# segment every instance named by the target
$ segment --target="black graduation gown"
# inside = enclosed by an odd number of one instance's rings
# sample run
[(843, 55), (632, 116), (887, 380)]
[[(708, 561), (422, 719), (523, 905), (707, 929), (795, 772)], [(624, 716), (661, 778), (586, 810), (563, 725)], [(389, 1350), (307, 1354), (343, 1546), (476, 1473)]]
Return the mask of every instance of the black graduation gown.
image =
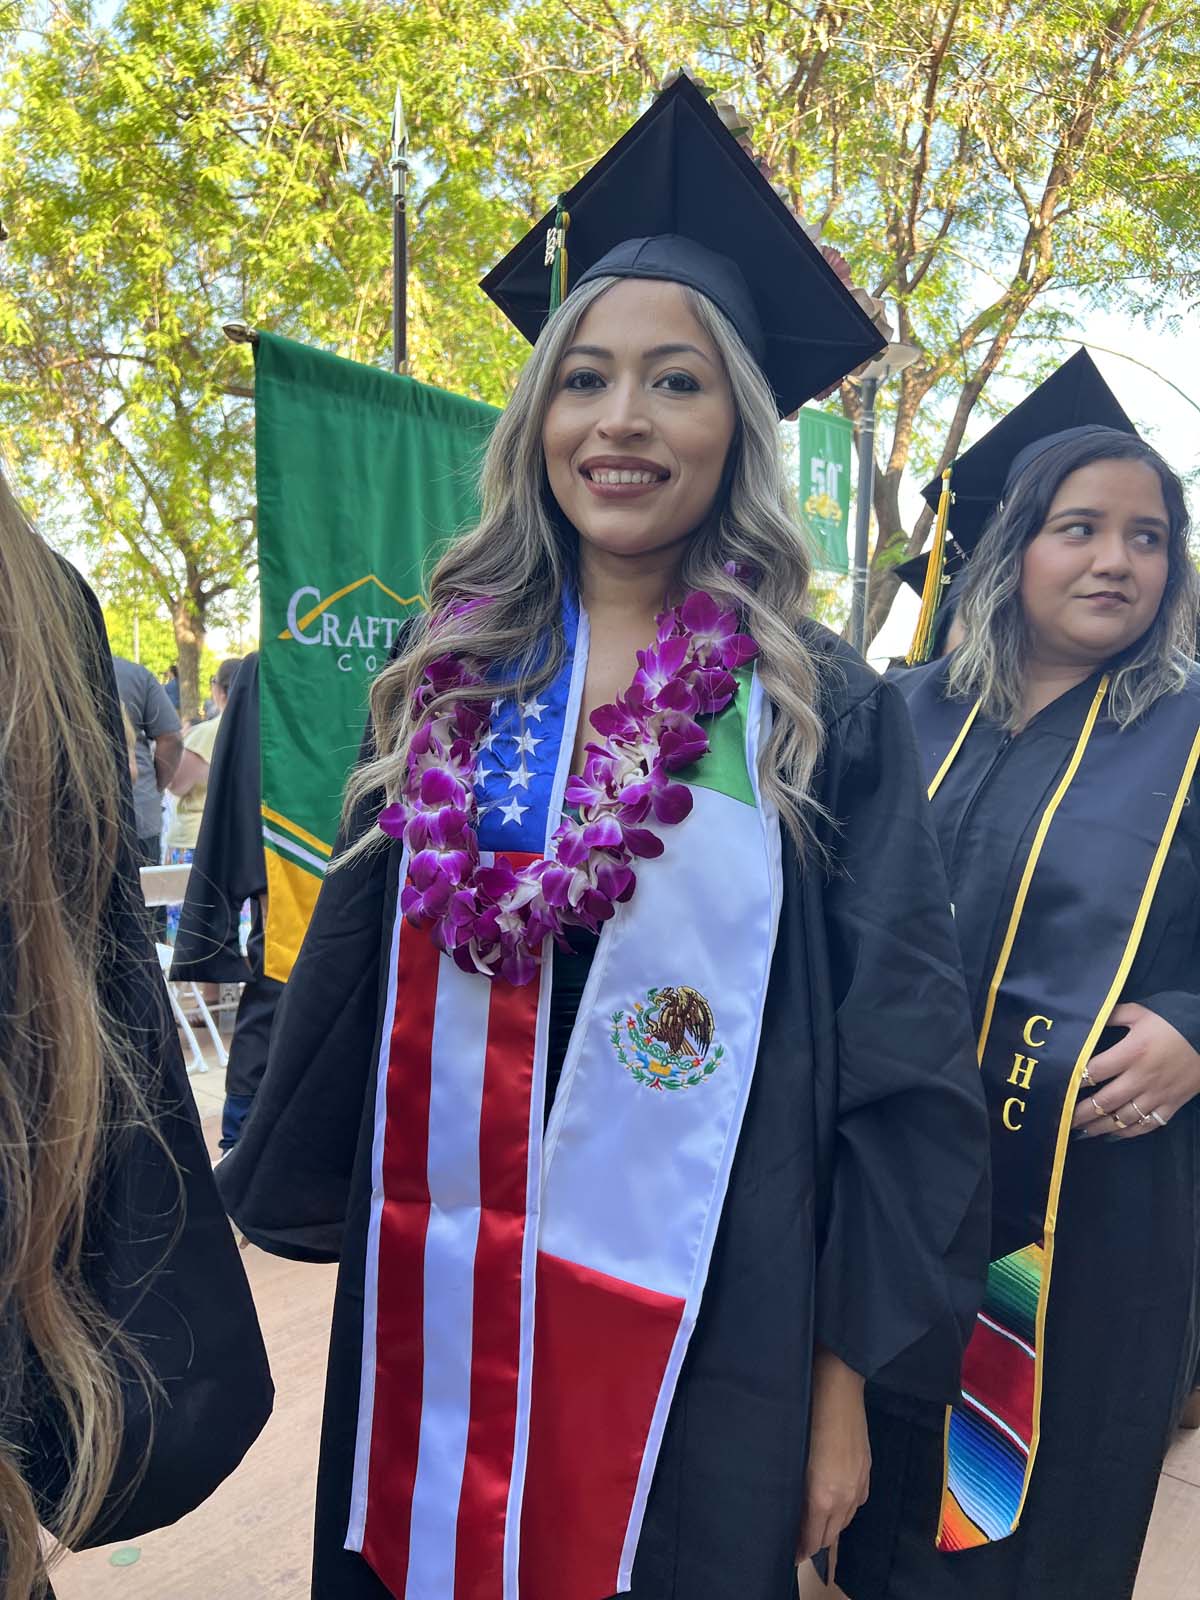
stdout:
[[(1179, 1404), (1193, 1376), (1200, 1325), (1200, 1101), (1192, 1101), (1163, 1130), (1133, 1141), (1076, 1141), (1069, 1149), (1059, 1211), (1053, 1285), (1047, 1321), (1041, 1444), (1021, 1525), (1009, 1539), (975, 1550), (940, 1556), (933, 1548), (942, 1479), (942, 1415), (937, 1408), (901, 1407), (884, 1395), (872, 1395), (873, 1494), (840, 1545), (838, 1582), (853, 1600), (1054, 1600), (1073, 1594), (1093, 1600), (1126, 1600), (1132, 1591), (1160, 1471)], [(1009, 906), (1044, 800), (1066, 765), (1096, 688), (1095, 677), (1050, 704), (1010, 743), (998, 726), (976, 723), (933, 803), (977, 1025), (1005, 926), (999, 908)], [(1175, 835), (1123, 997), (1160, 1013), (1200, 1050), (1200, 809), (1195, 786)], [(927, 673), (946, 673), (941, 662), (896, 677), (901, 690), (910, 693)]]
[[(836, 824), (823, 832), (833, 869), (804, 868), (787, 848), (783, 911), (756, 1072), (700, 1315), (671, 1411), (634, 1570), (634, 1600), (787, 1600), (795, 1593), (794, 1548), (802, 1505), (813, 1345), (818, 1339), (861, 1372), (937, 1401), (956, 1396), (963, 1341), (978, 1302), (987, 1243), (986, 1129), (945, 886), (901, 696), (822, 630), (813, 630), (817, 647), (833, 655), (821, 796)], [(278, 1019), (267, 1076), (241, 1142), (217, 1172), (221, 1192), (238, 1224), (262, 1247), (305, 1260), (341, 1259), (330, 1356), (318, 1496), (313, 1594), (321, 1600), (385, 1600), (388, 1592), (358, 1556), (343, 1551), (358, 1397), (364, 1242), (369, 1193), (370, 1077), (380, 1006), (381, 955), (391, 915), (389, 856), (380, 853), (328, 877)]]
[[(106, 911), (107, 953), (100, 977), (102, 999), (128, 1042), (128, 1061), (156, 1117), (162, 1143), (142, 1128), (115, 1137), (90, 1206), (85, 1255), (88, 1282), (94, 1294), (135, 1343), (162, 1390), (149, 1399), (140, 1383), (127, 1373), (123, 1384), (126, 1412), (118, 1466), (107, 1503), (82, 1545), (133, 1538), (173, 1522), (201, 1503), (236, 1467), (271, 1415), (273, 1392), (265, 1350), (235, 1239), (220, 1205), (169, 1009), (140, 889), (124, 739), (103, 619), (94, 598), (71, 568), (67, 570), (84, 595), (91, 629), (80, 644), (121, 773), (128, 815)], [(21, 1466), (40, 1510), (48, 1514), (69, 1469), (67, 1434), (44, 1374), (6, 1331), (0, 1430), (21, 1452)], [(0, 914), (0, 1013), (4, 1008), (4, 917)]]
[[(261, 771), (258, 652), (249, 653), (238, 668), (215, 740), (204, 810), (174, 949), (171, 974), (175, 980), (242, 983), (226, 1074), (227, 1108), (236, 1107), (232, 1121), (227, 1114), (224, 1144), (229, 1143), (262, 1078), (274, 1016), (284, 985), (263, 972), (264, 935), (261, 899), (267, 892), (266, 864), (262, 840)], [(251, 931), (245, 958), (239, 944), (240, 908), (246, 899), (251, 900)]]

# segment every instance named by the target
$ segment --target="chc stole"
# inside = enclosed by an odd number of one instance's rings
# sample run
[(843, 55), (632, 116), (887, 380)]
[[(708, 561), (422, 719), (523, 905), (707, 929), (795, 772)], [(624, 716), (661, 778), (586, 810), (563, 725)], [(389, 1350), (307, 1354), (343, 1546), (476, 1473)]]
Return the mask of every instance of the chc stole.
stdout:
[[(1200, 753), (1200, 682), (1160, 698), (1143, 717), (1123, 730), (1103, 714), (1110, 679), (1100, 680), (1065, 770), (1051, 789), (1034, 831), (1011, 906), (1002, 909), (1005, 933), (984, 1006), (977, 1048), (991, 1115), (993, 1171), (993, 1255), (981, 1313), (964, 1359), (962, 1403), (947, 1412), (944, 1490), (936, 1545), (944, 1552), (973, 1548), (1011, 1534), (1019, 1524), (1039, 1446), (1045, 1328), (1054, 1256), (1057, 1211), (1074, 1112), (1083, 1074), (1113, 1008), (1119, 1002)], [(967, 739), (979, 710), (944, 698), (940, 675), (931, 675), (910, 702), (921, 731), (932, 799)]]
[[(756, 1059), (781, 898), (779, 819), (757, 792), (757, 756), (770, 716), (758, 679), (743, 670), (734, 702), (708, 724), (710, 752), (679, 778), (693, 790), (692, 814), (665, 832), (663, 856), (638, 863), (636, 893), (603, 928), (543, 1139), (552, 956), (525, 988), (462, 971), (436, 949), (427, 931), (394, 916), (378, 1062), (357, 1445), (347, 1548), (360, 1551), (397, 1600), (596, 1600), (627, 1591), (665, 1422), (699, 1307)], [(558, 679), (531, 701), (494, 704), (479, 784), (481, 849), (508, 854), (516, 866), (543, 852), (561, 816), (587, 662), (587, 619), (568, 616), (568, 653)]]

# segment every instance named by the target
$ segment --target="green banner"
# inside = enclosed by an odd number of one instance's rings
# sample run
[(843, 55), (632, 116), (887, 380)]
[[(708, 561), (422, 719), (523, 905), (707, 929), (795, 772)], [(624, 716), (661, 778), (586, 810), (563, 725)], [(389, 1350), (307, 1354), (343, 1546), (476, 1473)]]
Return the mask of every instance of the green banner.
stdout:
[(802, 409), (799, 415), (799, 497), (804, 520), (812, 536), (818, 569), (841, 573), (849, 572), (848, 528), (851, 491), (851, 461), (853, 426), (849, 420), (823, 411)]
[(498, 413), (488, 406), (263, 333), (256, 354), (256, 447), (261, 616), (262, 813), (268, 884), (266, 971), (286, 981), (304, 933), (334, 841), (345, 777), (359, 750), (371, 680), (383, 666), (404, 616), (419, 604), (430, 555), (475, 517), (477, 468)]

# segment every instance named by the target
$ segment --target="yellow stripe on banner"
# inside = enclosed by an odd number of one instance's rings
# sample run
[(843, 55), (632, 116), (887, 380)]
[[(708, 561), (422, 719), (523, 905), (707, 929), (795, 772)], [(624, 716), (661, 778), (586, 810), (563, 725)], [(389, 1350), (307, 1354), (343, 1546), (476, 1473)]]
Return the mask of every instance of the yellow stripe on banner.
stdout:
[(965, 720), (943, 763), (928, 788), (928, 799), (932, 800), (959, 753), (978, 714), (982, 703), (981, 700), (975, 703)]
[(327, 858), (332, 857), (332, 846), (293, 822), (288, 818), (263, 804), (261, 808), (261, 815), (268, 820), (285, 828), (297, 838), (309, 844)]
[(1073, 780), (1087, 746), (1110, 682), (1109, 674), (1105, 674), (1101, 679), (1066, 771), (1045, 810), (1039, 823), (1020, 882), (995, 971), (990, 985), (977, 1047), (977, 1060), (981, 1066), (989, 1034), (999, 989), (1004, 977), (1035, 868), (1054, 817)]
[[(373, 582), (385, 594), (402, 607), (418, 603), (427, 610), (427, 603), (422, 595), (418, 594), (406, 598), (401, 596), (385, 584), (375, 575), (371, 573), (326, 597), (308, 612), (297, 619), (297, 628), (305, 628), (331, 605), (366, 584)], [(293, 636), (290, 627), (285, 629), (276, 636), (280, 640), (287, 640)]]
[(281, 983), (288, 980), (313, 913), (321, 885), (320, 878), (285, 859), (269, 846), (265, 846), (268, 901), (264, 941), (264, 973)]
[(1045, 1326), (1054, 1253), (1057, 1213), (1076, 1100), (1082, 1076), (1112, 1010), (1118, 1001), (1135, 957), (1166, 858), (1200, 758), (1200, 735), (1197, 731), (1144, 889), (1123, 955), (1102, 1006), (1076, 1060), (1060, 1120), (1046, 1213), (1045, 1258), (1037, 1315), (1034, 1396), (1034, 1425), (1022, 1494), (1013, 1525), (1018, 1526), (1030, 1485), (1040, 1438)]

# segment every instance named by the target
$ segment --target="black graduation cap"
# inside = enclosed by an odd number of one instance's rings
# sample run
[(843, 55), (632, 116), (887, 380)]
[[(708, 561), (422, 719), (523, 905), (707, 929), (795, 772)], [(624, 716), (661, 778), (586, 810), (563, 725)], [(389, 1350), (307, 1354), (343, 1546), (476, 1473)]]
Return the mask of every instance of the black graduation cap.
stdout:
[[(704, 293), (726, 313), (758, 360), (785, 416), (879, 353), (887, 343), (693, 81), (681, 74), (560, 202), (570, 219), (565, 241), (571, 269), (568, 290), (595, 276), (649, 277), (684, 283)], [(551, 275), (545, 243), (559, 213), (552, 211), (485, 277), (481, 286), (530, 343), (535, 342), (551, 308)]]
[[(952, 479), (953, 501), (949, 518), (950, 531), (963, 557), (970, 558), (985, 527), (1002, 500), (1015, 466), (1024, 466), (1031, 448), (1060, 433), (1085, 426), (1105, 427), (1135, 435), (1137, 431), (1086, 350), (1081, 348), (954, 463)], [(939, 475), (921, 491), (926, 502), (935, 513), (942, 483)]]
[[(952, 494), (943, 573), (949, 582), (966, 566), (1014, 474), (1057, 435), (1082, 427), (1105, 427), (1132, 434), (1137, 431), (1086, 350), (1081, 348), (954, 463), (951, 482)], [(919, 594), (923, 593), (929, 553), (923, 553), (897, 565), (896, 574)], [(935, 514), (943, 483), (939, 475), (922, 489), (923, 498)]]

